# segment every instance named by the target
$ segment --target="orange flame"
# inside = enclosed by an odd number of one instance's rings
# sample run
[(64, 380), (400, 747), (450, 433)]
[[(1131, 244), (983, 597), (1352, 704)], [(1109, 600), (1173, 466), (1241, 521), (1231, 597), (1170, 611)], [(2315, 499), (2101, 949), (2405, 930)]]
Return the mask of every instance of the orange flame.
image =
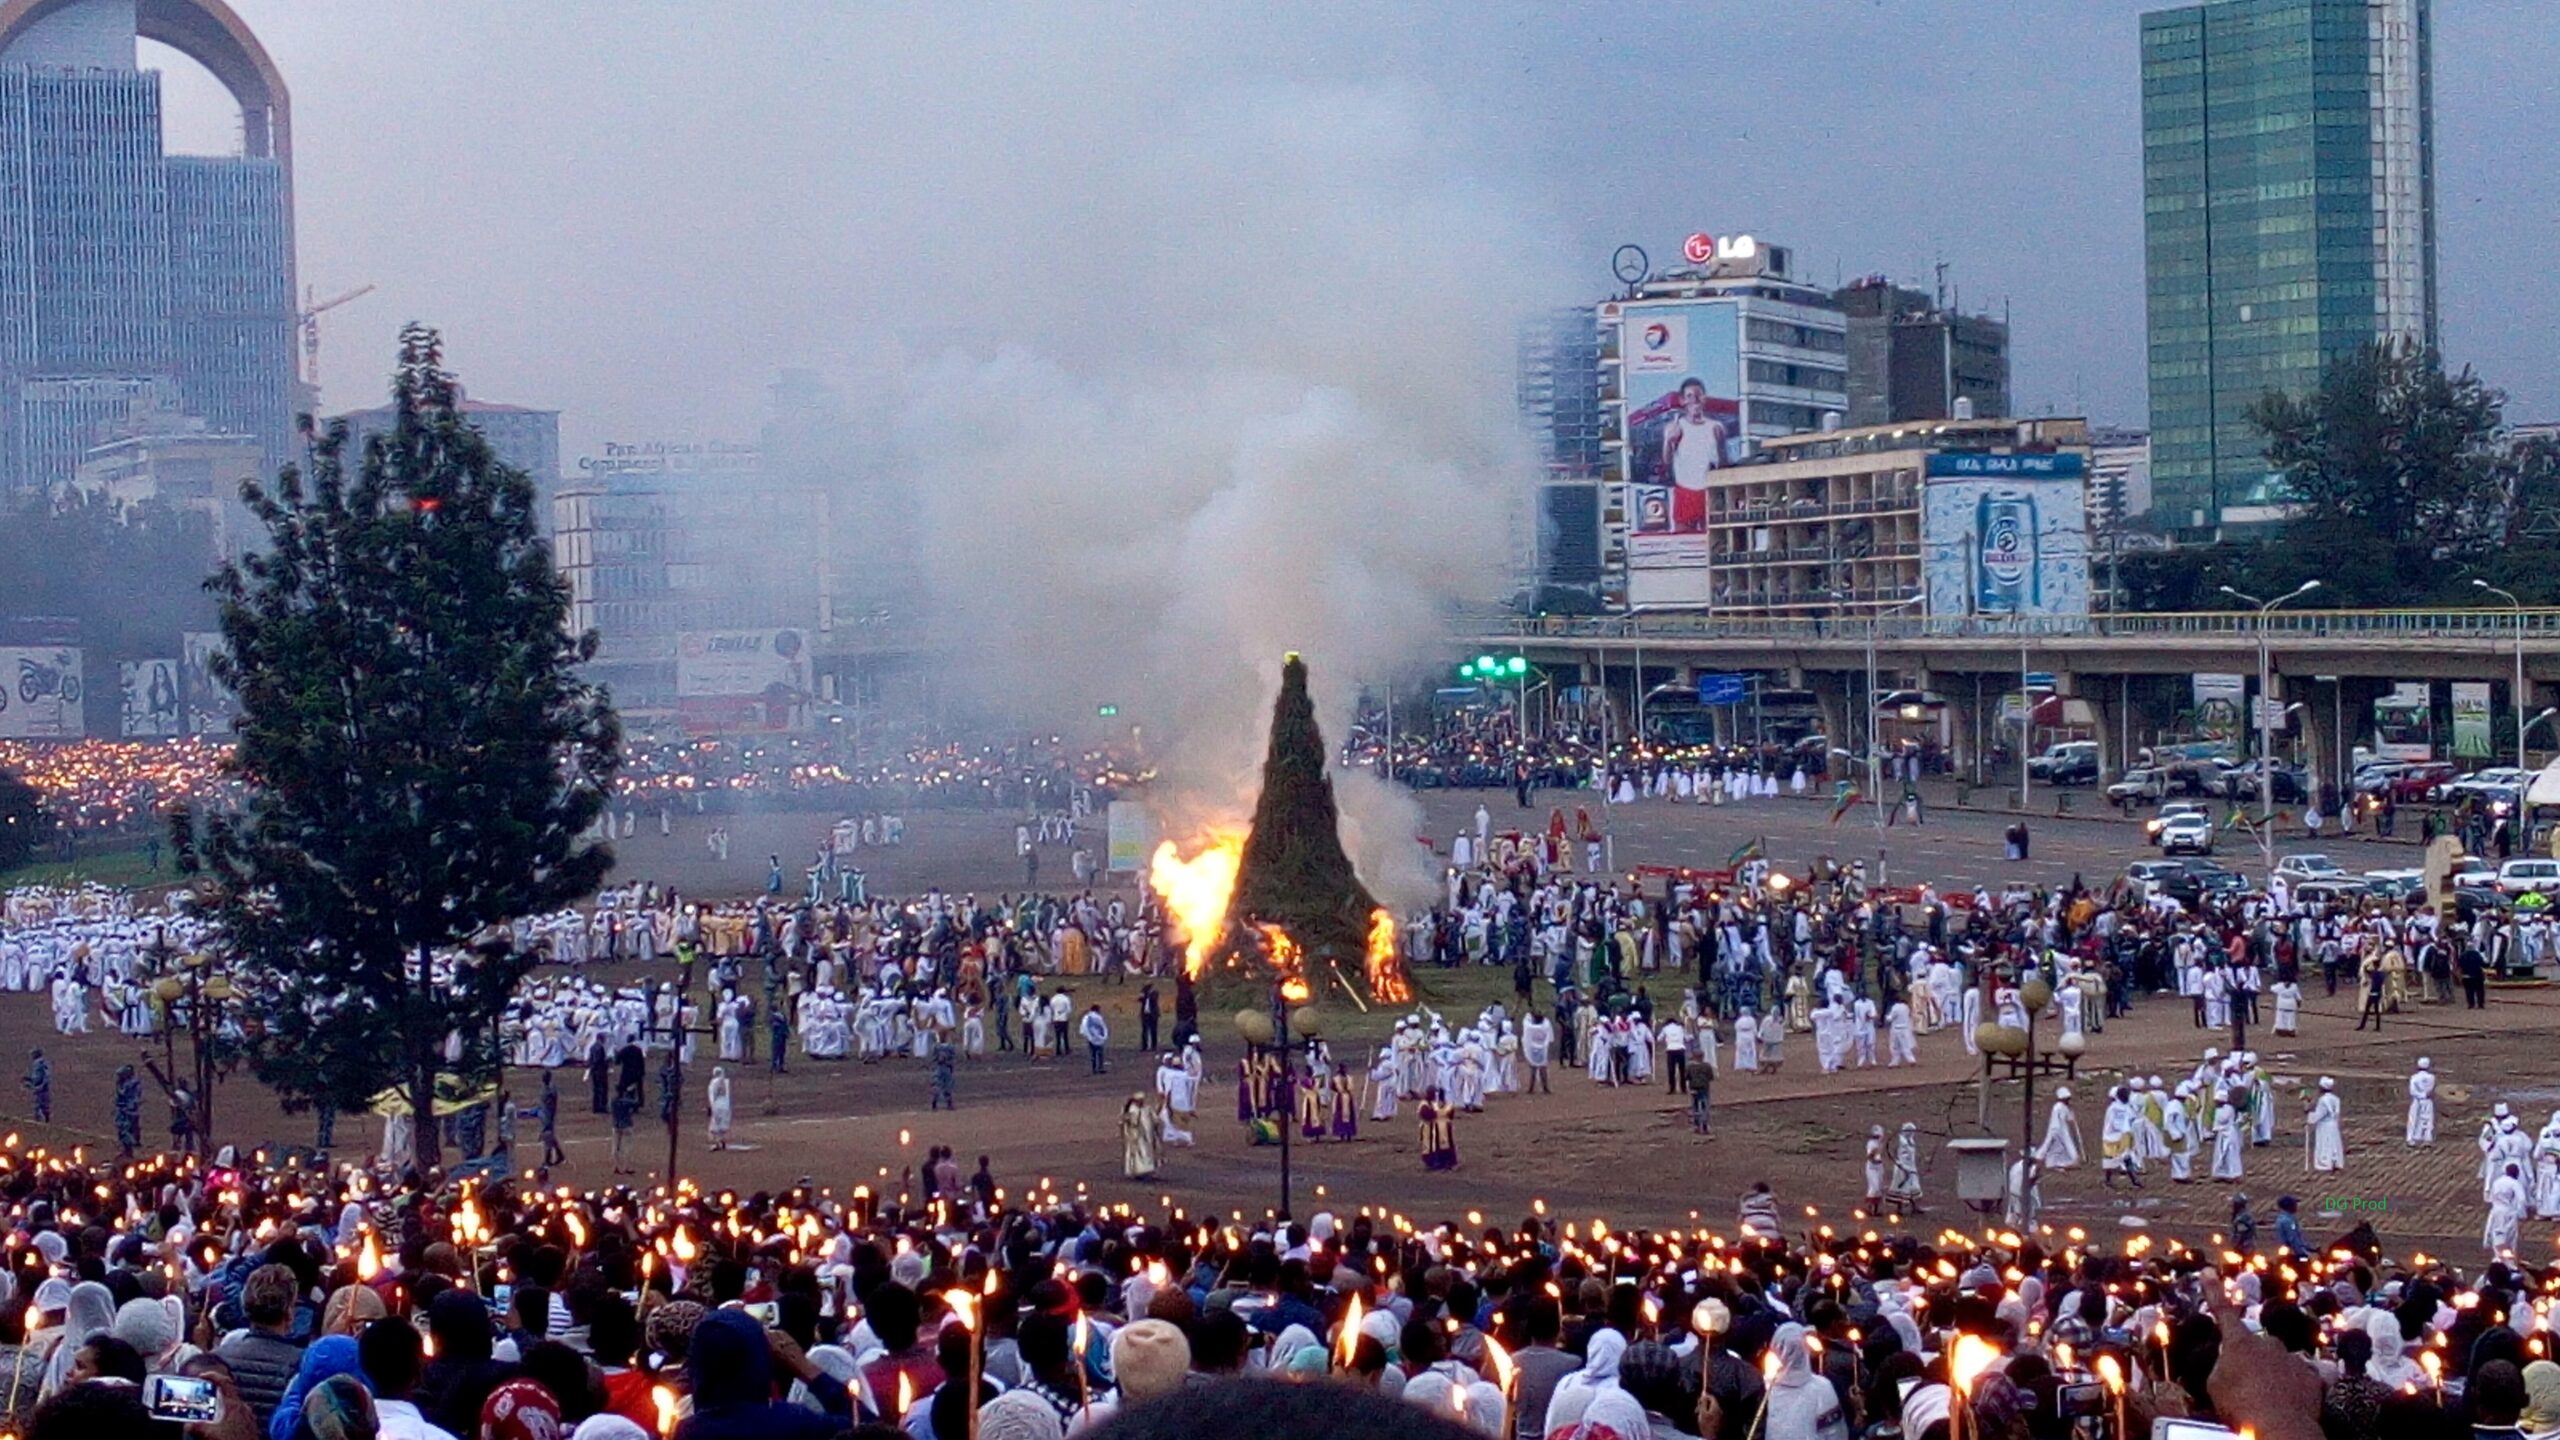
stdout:
[(1160, 842), (1150, 862), (1149, 883), (1179, 927), (1185, 942), (1185, 973), (1195, 980), (1202, 974), (1224, 931), (1244, 847), (1242, 833), (1218, 832), (1191, 858), (1184, 859), (1173, 841)]
[(1383, 908), (1373, 909), (1367, 938), (1365, 968), (1366, 979), (1373, 998), (1382, 1003), (1397, 1004), (1410, 1002), (1412, 994), (1398, 944), (1397, 927), (1393, 916)]

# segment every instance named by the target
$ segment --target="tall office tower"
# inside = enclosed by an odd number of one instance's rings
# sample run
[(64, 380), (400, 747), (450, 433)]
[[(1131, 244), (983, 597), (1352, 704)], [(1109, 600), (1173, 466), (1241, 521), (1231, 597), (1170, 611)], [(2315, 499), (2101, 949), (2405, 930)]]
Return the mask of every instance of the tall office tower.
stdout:
[(2144, 15), (2141, 30), (2150, 396), (2155, 523), (2194, 537), (2280, 513), (2248, 407), (2267, 390), (2308, 391), (2329, 359), (2383, 336), (2436, 344), (2430, 0), (2218, 0)]
[[(294, 302), (289, 106), (283, 81), (258, 41), (220, 0), (14, 0), (0, 7), (0, 491), (70, 482), (87, 450), (123, 437), (122, 423), (173, 384), (183, 409), (217, 432), (255, 437), (265, 471), (283, 462), (292, 441)], [(204, 65), (231, 93), (241, 110), (241, 153), (223, 157), (164, 154), (159, 73), (137, 66), (137, 39), (162, 42)]]

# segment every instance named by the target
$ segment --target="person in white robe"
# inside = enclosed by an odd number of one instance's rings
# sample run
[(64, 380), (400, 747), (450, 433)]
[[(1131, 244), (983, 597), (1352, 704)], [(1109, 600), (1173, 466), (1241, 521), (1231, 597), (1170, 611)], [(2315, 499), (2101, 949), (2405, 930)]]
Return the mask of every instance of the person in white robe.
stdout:
[(2490, 1257), (2510, 1256), (2517, 1248), (2520, 1225), (2529, 1203), (2518, 1166), (2506, 1164), (2489, 1186), (2488, 1211), (2483, 1230), (2483, 1245)]
[(2336, 1172), (2343, 1169), (2345, 1158), (2341, 1119), (2342, 1109), (2334, 1078), (2323, 1076), (2319, 1081), (2318, 1092), (2306, 1115), (2306, 1163), (2309, 1171), (2316, 1174)]
[(2139, 1148), (2136, 1131), (2136, 1104), (2127, 1090), (2120, 1088), (2112, 1092), (2102, 1120), (2101, 1143), (2102, 1179), (2111, 1188), (2120, 1174), (2136, 1186), (2141, 1184)]
[(2168, 1157), (2169, 1176), (2173, 1183), (2186, 1184), (2193, 1181), (2193, 1162), (2198, 1143), (2196, 1118), (2193, 1106), (2194, 1087), (2190, 1081), (2181, 1081), (2164, 1115), (2165, 1138), (2169, 1148)]
[(1898, 1000), (1887, 1012), (1888, 1053), (1887, 1068), (1916, 1064), (1916, 1032), (1911, 1004)]
[(2436, 1122), (2435, 1092), (2438, 1078), (2433, 1073), (2430, 1057), (2420, 1057), (2407, 1083), (2408, 1102), (2404, 1130), (2404, 1144), (2410, 1147), (2432, 1146), (2435, 1142)]
[(1734, 1021), (1734, 1067), (1738, 1072), (1755, 1073), (1759, 1072), (1758, 1022), (1752, 1013), (1745, 1009)]
[(1387, 1122), (1395, 1119), (1399, 1104), (1398, 1064), (1391, 1050), (1380, 1046), (1367, 1073), (1371, 1094), (1370, 1119), (1374, 1122)]
[(2215, 1181), (2236, 1181), (2243, 1177), (2243, 1153), (2242, 1120), (2227, 1090), (2218, 1101), (2213, 1114), (2213, 1147), (2210, 1174)]
[(2535, 1219), (2560, 1218), (2560, 1111), (2556, 1111), (2537, 1137), (2532, 1154), (2534, 1163), (2534, 1178), (2532, 1212)]
[(2058, 1088), (2049, 1115), (2047, 1130), (2037, 1156), (2039, 1166), (2046, 1170), (2068, 1170), (2080, 1163), (2083, 1153), (2082, 1133), (2071, 1105), (2072, 1093), (2068, 1086)]
[(708, 1119), (707, 1136), (710, 1148), (716, 1151), (728, 1149), (733, 1117), (732, 1089), (726, 1066), (715, 1066), (707, 1088)]

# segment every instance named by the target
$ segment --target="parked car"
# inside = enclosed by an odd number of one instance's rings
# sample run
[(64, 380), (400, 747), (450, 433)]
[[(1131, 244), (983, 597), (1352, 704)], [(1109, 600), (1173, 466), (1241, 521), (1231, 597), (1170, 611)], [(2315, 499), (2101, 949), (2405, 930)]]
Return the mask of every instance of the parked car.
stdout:
[(2293, 882), (2338, 878), (2349, 874), (2326, 854), (2302, 853), (2284, 856), (2275, 863), (2272, 873)]
[(2334, 906), (2351, 908), (2360, 899), (2371, 891), (2371, 887), (2360, 876), (2342, 875), (2304, 881), (2293, 887), (2293, 900), (2298, 904), (2321, 902)]
[(2198, 857), (2185, 859), (2186, 875), (2168, 885), (2168, 892), (2192, 908), (2200, 898), (2211, 898), (2244, 891), (2249, 887), (2246, 878), (2238, 872), (2230, 870), (2209, 859)]
[[(2210, 780), (2214, 794), (2234, 799), (2256, 799), (2260, 793), (2259, 775), (2262, 762), (2255, 759), (2221, 771)], [(2274, 800), (2279, 803), (2301, 803), (2308, 798), (2308, 784), (2302, 771), (2278, 763), (2272, 770), (2271, 786)]]
[(2453, 862), (2449, 875), (2450, 883), (2458, 889), (2469, 888), (2494, 891), (2499, 871), (2486, 860), (2476, 856), (2462, 855)]
[(2098, 747), (2094, 741), (2068, 741), (2052, 744), (2043, 754), (2029, 758), (2027, 765), (2029, 776), (2058, 785), (2094, 783), (2099, 773)]
[(2525, 772), (2512, 766), (2488, 767), (2435, 786), (2428, 798), (2432, 802), (2454, 802), (2472, 794), (2490, 790), (2508, 790), (2521, 788), (2529, 778)]
[(2387, 780), (2388, 795), (2396, 802), (2406, 804), (2426, 801), (2437, 788), (2448, 784), (2458, 777), (2458, 770), (2450, 762), (2422, 762), (2401, 766)]
[(2375, 762), (2358, 767), (2353, 773), (2351, 787), (2357, 795), (2379, 795), (2389, 788), (2392, 780), (2407, 767), (2399, 762)]
[(2158, 844), (2164, 856), (2182, 854), (2208, 855), (2212, 852), (2216, 828), (2210, 817), (2201, 813), (2189, 812), (2166, 818), (2158, 836)]
[(2136, 861), (2126, 867), (2124, 878), (2137, 898), (2147, 900), (2156, 894), (2174, 894), (2179, 883), (2193, 887), (2192, 871), (2181, 861), (2164, 859)]
[(2423, 899), (2425, 894), (2425, 879), (2423, 869), (2381, 869), (2363, 872), (2362, 877), (2371, 893), (2382, 898), (2405, 902), (2415, 902)]
[(2494, 885), (2498, 893), (2511, 897), (2529, 893), (2549, 894), (2560, 890), (2560, 859), (2519, 858), (2506, 861), (2498, 869)]
[(2110, 803), (2129, 808), (2144, 802), (2159, 802), (2170, 793), (2170, 775), (2164, 768), (2136, 767), (2125, 772), (2122, 778), (2106, 787), (2105, 794)]

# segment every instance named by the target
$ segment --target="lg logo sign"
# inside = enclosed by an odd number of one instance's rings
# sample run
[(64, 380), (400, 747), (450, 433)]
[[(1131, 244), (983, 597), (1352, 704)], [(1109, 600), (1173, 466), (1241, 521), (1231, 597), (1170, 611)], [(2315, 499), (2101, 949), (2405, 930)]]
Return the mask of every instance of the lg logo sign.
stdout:
[(1689, 264), (1702, 266), (1718, 260), (1737, 260), (1751, 258), (1757, 254), (1754, 238), (1748, 235), (1718, 237), (1699, 231), (1688, 236), (1683, 244), (1683, 257)]

